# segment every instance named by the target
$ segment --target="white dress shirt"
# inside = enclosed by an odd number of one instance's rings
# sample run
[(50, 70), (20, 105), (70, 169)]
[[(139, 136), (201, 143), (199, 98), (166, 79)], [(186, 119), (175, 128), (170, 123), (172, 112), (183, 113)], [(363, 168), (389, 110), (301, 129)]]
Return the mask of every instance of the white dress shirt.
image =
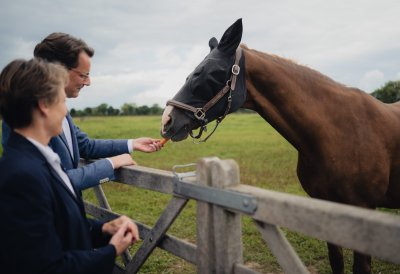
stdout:
[(68, 121), (66, 117), (64, 117), (62, 125), (64, 135), (65, 135), (67, 141), (68, 147), (69, 150), (73, 160), (74, 158), (73, 150), (72, 139), (71, 132)]

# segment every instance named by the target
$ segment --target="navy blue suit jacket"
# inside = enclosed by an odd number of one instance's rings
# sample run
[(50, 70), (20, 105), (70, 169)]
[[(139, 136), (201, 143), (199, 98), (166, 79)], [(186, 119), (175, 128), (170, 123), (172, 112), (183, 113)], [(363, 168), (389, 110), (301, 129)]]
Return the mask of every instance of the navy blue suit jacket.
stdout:
[[(51, 139), (49, 145), (59, 156), (62, 164), (65, 169), (68, 176), (73, 184), (81, 190), (91, 187), (110, 180), (114, 179), (114, 171), (110, 162), (106, 159), (102, 159), (81, 167), (78, 167), (79, 161), (81, 157), (87, 159), (94, 159), (110, 157), (129, 152), (127, 144), (127, 140), (109, 140), (91, 139), (74, 124), (69, 113), (66, 117), (70, 127), (73, 149), (73, 157), (68, 147), (66, 138), (64, 133)], [(2, 140), (3, 150), (7, 145), (8, 138), (10, 133), (10, 129), (7, 124), (3, 120), (2, 127)]]
[(2, 238), (0, 246), (0, 268), (2, 273), (111, 273), (114, 265), (115, 255), (115, 248), (108, 244), (109, 237), (104, 238), (101, 231), (102, 223), (87, 219), (79, 189), (75, 189), (77, 198), (71, 192), (35, 146), (22, 136), (12, 131), (8, 144), (0, 161), (0, 214), (1, 218), (0, 231)]

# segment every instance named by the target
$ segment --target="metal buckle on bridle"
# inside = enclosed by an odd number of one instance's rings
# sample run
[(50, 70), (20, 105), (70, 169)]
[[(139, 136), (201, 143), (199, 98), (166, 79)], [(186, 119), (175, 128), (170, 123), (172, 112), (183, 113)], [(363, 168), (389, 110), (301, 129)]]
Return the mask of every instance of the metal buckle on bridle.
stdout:
[(235, 76), (239, 75), (240, 71), (240, 69), (239, 65), (235, 64), (233, 65), (231, 70), (232, 74), (237, 75)]
[(204, 120), (206, 114), (205, 111), (204, 112), (202, 108), (197, 108), (196, 112), (194, 112), (195, 119), (196, 117), (199, 120)]

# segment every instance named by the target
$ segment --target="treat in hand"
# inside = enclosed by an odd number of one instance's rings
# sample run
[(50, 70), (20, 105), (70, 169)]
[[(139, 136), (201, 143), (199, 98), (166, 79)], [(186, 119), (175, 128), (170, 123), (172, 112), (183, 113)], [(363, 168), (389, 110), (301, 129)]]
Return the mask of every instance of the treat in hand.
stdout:
[(167, 138), (162, 138), (164, 139), (161, 139), (160, 143), (162, 146), (170, 139)]

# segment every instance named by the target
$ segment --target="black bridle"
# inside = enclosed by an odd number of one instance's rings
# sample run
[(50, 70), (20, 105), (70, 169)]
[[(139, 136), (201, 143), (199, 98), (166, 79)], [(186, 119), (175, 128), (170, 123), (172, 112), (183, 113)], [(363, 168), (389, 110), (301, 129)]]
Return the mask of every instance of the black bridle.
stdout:
[(209, 101), (201, 108), (197, 108), (181, 102), (174, 100), (168, 100), (166, 106), (170, 105), (181, 109), (186, 110), (193, 112), (194, 117), (200, 122), (200, 129), (198, 134), (196, 135), (193, 134), (193, 130), (188, 131), (190, 136), (194, 139), (200, 139), (203, 133), (207, 131), (206, 124), (207, 126), (208, 121), (206, 117), (206, 112), (211, 108), (222, 98), (229, 92), (227, 100), (227, 107), (225, 110), (224, 114), (216, 119), (216, 124), (214, 128), (211, 133), (198, 143), (207, 141), (215, 131), (219, 125), (229, 112), (232, 102), (232, 91), (235, 90), (237, 78), (240, 72), (240, 68), (239, 64), (242, 54), (242, 50), (239, 46), (236, 51), (235, 57), (235, 61), (231, 69), (231, 76), (224, 87)]

